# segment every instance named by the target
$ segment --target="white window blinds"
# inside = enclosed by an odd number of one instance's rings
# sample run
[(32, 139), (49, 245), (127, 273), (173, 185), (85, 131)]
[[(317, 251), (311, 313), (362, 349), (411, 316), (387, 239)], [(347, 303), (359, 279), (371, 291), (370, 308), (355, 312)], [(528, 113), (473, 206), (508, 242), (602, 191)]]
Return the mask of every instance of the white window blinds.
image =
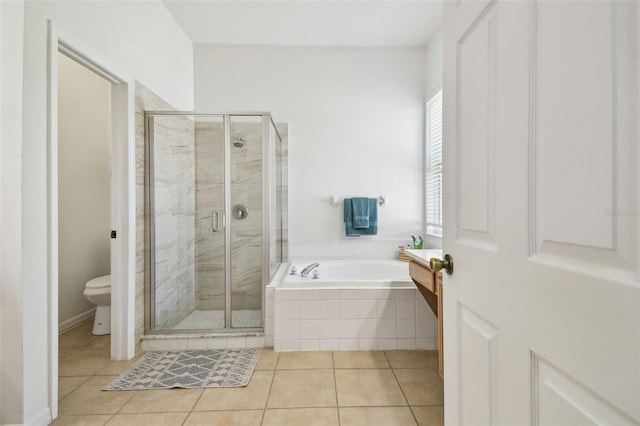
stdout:
[(439, 237), (442, 237), (442, 88), (427, 101), (426, 110), (426, 193), (426, 234)]

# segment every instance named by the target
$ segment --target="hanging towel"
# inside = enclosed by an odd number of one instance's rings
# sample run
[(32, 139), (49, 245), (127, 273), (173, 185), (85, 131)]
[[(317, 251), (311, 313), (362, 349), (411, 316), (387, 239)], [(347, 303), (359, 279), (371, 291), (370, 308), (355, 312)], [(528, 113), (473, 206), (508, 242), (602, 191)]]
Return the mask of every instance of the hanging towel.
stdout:
[(369, 229), (369, 207), (368, 198), (359, 197), (351, 198), (353, 225), (353, 229)]
[(353, 210), (352, 199), (345, 198), (344, 201), (344, 219), (346, 236), (351, 237), (358, 237), (364, 235), (377, 235), (378, 222), (377, 205), (378, 200), (374, 198), (368, 198), (367, 200), (369, 216), (369, 228), (355, 228), (353, 220)]

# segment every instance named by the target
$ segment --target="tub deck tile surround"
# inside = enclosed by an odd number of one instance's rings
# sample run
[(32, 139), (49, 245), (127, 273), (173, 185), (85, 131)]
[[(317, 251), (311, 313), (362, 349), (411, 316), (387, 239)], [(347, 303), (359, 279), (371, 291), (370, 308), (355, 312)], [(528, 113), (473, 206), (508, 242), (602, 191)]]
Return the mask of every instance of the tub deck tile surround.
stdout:
[[(59, 381), (60, 414), (52, 425), (257, 425), (383, 425), (443, 425), (443, 387), (437, 369), (437, 353), (433, 351), (364, 351), (274, 352), (270, 347), (263, 350), (254, 375), (247, 387), (231, 389), (197, 389), (147, 390), (113, 392), (101, 391), (102, 387), (136, 361), (108, 361), (109, 336), (91, 336), (91, 321), (60, 336), (60, 359), (81, 358), (85, 361), (76, 368), (70, 363)], [(87, 369), (93, 360), (95, 368)]]
[(322, 288), (318, 289), (267, 288), (265, 331), (267, 345), (272, 345), (278, 351), (323, 350), (437, 350), (437, 325), (435, 317), (415, 288), (377, 289), (366, 288), (348, 289)]

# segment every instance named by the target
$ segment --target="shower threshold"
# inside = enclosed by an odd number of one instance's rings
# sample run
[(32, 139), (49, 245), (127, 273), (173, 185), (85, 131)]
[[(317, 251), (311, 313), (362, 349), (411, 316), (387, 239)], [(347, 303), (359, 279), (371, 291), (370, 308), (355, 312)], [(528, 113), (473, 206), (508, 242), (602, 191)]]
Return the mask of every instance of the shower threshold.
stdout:
[[(225, 325), (225, 312), (222, 310), (195, 310), (172, 328), (173, 330), (200, 329), (222, 329)], [(232, 320), (232, 328), (258, 328), (262, 327), (262, 310), (233, 310), (231, 314)]]

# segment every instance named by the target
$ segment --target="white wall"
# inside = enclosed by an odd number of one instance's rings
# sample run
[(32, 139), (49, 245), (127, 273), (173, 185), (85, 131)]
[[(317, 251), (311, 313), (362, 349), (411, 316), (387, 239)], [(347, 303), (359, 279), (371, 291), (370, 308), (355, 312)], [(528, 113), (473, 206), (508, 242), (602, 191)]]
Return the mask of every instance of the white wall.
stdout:
[(110, 232), (111, 127), (111, 83), (62, 54), (58, 54), (59, 61), (58, 108), (59, 226), (59, 322), (64, 323), (96, 307), (84, 297), (85, 283), (90, 279), (110, 273)]
[(24, 7), (21, 1), (7, 2), (3, 0), (0, 4), (0, 99), (0, 312), (0, 424), (20, 424), (23, 417), (23, 370), (21, 349), (23, 340), (21, 270), (22, 258), (21, 225), (22, 227), (21, 184), (22, 166), (21, 162), (22, 148), (22, 40)]
[(22, 283), (16, 282), (13, 286), (25, 294), (21, 314), (24, 324), (22, 353), (24, 369), (24, 423), (41, 424), (48, 411), (48, 313), (47, 298), (48, 286), (47, 265), (48, 261), (47, 244), (48, 229), (47, 216), (47, 20), (51, 20), (85, 48), (141, 82), (180, 109), (191, 109), (193, 96), (193, 51), (191, 42), (159, 1), (93, 2), (30, 1), (25, 3), (24, 36), (23, 148), (22, 235), (22, 253), (25, 260), (22, 270)]
[[(424, 49), (352, 48), (284, 48), (195, 45), (195, 104), (197, 110), (270, 111), (277, 122), (290, 123), (290, 255), (295, 256), (336, 257), (393, 257), (398, 241), (410, 241), (410, 234), (423, 233), (423, 200), (422, 169), (424, 125)], [(329, 196), (377, 196), (382, 194), (389, 196), (389, 204), (379, 209), (379, 236), (347, 240), (344, 233), (342, 204), (339, 208), (330, 207)]]
[(433, 94), (436, 90), (442, 86), (443, 72), (443, 32), (441, 27), (433, 36), (429, 42), (425, 50), (425, 98)]

